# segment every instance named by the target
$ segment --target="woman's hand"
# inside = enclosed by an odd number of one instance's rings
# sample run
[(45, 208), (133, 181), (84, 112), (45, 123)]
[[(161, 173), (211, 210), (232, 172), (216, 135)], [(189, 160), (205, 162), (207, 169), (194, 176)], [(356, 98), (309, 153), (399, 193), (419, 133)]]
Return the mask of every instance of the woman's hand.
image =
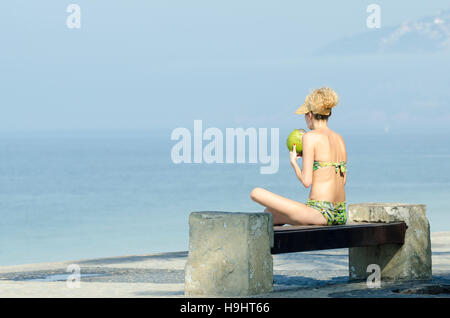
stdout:
[(293, 165), (297, 163), (297, 160), (302, 156), (299, 154), (297, 154), (296, 148), (296, 144), (293, 144), (293, 149), (294, 150), (290, 151), (290, 161), (291, 165)]

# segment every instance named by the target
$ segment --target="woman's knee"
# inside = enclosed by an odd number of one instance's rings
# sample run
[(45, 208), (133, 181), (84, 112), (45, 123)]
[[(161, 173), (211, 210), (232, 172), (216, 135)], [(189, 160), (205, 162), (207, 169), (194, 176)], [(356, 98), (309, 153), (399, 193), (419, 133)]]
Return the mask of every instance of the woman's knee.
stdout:
[(258, 202), (262, 196), (264, 191), (265, 191), (264, 189), (257, 187), (250, 192), (250, 196), (253, 201), (257, 201)]

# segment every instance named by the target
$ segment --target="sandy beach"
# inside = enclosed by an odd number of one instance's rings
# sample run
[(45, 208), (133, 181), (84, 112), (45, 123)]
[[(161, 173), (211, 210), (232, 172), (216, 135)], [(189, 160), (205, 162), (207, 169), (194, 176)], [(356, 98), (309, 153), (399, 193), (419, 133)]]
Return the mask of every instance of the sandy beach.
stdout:
[[(0, 267), (0, 297), (167, 297), (184, 297), (184, 268), (187, 258), (187, 251), (157, 254), (124, 256), (98, 259), (6, 266)], [(254, 297), (296, 297), (300, 298), (315, 297), (450, 297), (450, 232), (437, 232), (431, 234), (433, 279), (429, 281), (420, 281), (397, 283), (381, 282), (381, 288), (368, 288), (366, 282), (348, 282), (348, 249), (342, 249), (274, 255), (274, 292), (270, 294), (260, 295)], [(78, 288), (69, 287), (66, 280), (69, 274), (66, 270), (71, 263), (80, 267), (80, 283)]]

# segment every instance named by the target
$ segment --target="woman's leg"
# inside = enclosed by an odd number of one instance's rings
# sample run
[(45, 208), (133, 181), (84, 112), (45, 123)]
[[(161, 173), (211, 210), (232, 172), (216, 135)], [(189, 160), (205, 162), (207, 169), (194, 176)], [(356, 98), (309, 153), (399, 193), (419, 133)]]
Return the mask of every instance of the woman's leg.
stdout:
[(274, 224), (308, 225), (326, 225), (327, 223), (326, 219), (319, 211), (304, 204), (278, 195), (261, 188), (256, 188), (251, 191), (250, 197), (256, 202), (266, 207), (267, 212), (273, 213)]
[(270, 208), (266, 208), (265, 207), (264, 212), (273, 214), (273, 222), (274, 226), (281, 226), (285, 224), (288, 224), (287, 219), (283, 217), (283, 215), (274, 210), (268, 209)]

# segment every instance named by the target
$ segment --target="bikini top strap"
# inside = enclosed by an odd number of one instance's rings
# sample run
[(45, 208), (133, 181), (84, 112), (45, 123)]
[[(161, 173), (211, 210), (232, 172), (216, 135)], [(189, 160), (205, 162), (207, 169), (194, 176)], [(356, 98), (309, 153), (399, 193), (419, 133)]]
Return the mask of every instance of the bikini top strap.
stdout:
[(344, 173), (346, 172), (346, 162), (344, 161), (340, 161), (342, 162), (337, 163), (336, 168), (336, 174), (340, 168), (340, 170), (343, 174)]
[(336, 174), (339, 170), (343, 173), (347, 172), (346, 171), (346, 162), (344, 161), (339, 162), (321, 161), (314, 161), (313, 166), (313, 170), (316, 170), (321, 167), (334, 166), (335, 166)]

